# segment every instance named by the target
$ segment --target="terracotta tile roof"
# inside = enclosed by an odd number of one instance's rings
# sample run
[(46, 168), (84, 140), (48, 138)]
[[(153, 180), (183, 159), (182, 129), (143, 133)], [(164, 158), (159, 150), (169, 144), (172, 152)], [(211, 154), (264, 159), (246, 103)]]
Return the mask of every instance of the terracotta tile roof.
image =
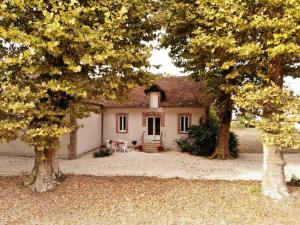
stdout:
[[(159, 80), (155, 83), (155, 86), (159, 86), (160, 90), (164, 91), (165, 97), (160, 103), (160, 107), (193, 106), (209, 106), (209, 101), (205, 94), (205, 88), (203, 83), (195, 82), (190, 81), (187, 77), (181, 76), (175, 77), (164, 77)], [(111, 108), (116, 107), (139, 107), (144, 108), (148, 107), (149, 103), (149, 99), (146, 94), (145, 90), (146, 90), (150, 87), (141, 86), (134, 89), (129, 93), (128, 100), (124, 103), (108, 102), (103, 104), (103, 106)]]

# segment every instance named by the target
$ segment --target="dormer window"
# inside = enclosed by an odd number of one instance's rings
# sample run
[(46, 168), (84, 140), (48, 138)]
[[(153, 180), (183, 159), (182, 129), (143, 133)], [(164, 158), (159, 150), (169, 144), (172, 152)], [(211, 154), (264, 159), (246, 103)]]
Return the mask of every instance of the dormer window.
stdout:
[(150, 108), (157, 109), (159, 106), (159, 101), (160, 93), (158, 92), (150, 92)]
[(164, 101), (166, 98), (166, 96), (164, 90), (162, 89), (157, 85), (152, 85), (152, 86), (145, 90), (146, 95), (148, 96), (149, 106), (152, 109), (158, 109), (160, 107), (160, 103)]

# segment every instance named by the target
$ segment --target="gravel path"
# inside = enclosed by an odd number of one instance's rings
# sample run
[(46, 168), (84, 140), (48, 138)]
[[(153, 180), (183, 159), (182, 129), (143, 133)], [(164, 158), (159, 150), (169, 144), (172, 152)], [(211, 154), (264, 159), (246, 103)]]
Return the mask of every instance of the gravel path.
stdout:
[[(179, 152), (168, 152), (152, 154), (134, 151), (126, 153), (114, 153), (112, 156), (103, 158), (93, 158), (91, 153), (87, 154), (76, 160), (60, 160), (60, 166), (63, 172), (67, 174), (85, 175), (108, 176), (151, 176), (163, 178), (174, 178), (176, 177), (188, 179), (232, 180), (261, 180), (262, 164), (262, 154), (241, 154), (240, 159), (222, 161), (218, 160), (211, 160), (201, 157), (193, 156)], [(22, 175), (29, 172), (33, 166), (33, 158), (10, 156), (0, 156), (0, 175), (9, 176)], [(300, 178), (300, 153), (294, 154), (286, 154), (285, 157), (287, 163), (285, 170), (288, 181), (293, 174)]]

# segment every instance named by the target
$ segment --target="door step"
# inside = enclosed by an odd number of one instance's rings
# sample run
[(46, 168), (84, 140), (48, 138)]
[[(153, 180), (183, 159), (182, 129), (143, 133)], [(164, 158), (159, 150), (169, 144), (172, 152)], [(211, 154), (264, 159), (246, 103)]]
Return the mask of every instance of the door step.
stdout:
[(155, 153), (159, 152), (158, 149), (158, 148), (161, 144), (160, 145), (160, 141), (146, 141), (145, 140), (144, 145), (143, 151), (147, 153)]

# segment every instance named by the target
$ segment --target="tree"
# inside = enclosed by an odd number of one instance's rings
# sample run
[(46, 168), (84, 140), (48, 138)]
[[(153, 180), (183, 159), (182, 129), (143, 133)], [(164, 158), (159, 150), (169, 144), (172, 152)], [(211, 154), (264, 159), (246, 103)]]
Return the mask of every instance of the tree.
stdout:
[(231, 87), (241, 84), (243, 77), (240, 73), (239, 63), (242, 63), (244, 59), (236, 57), (238, 55), (227, 50), (237, 43), (245, 42), (246, 38), (238, 32), (238, 28), (241, 24), (240, 13), (238, 9), (238, 5), (233, 1), (202, 1), (170, 0), (165, 7), (166, 17), (168, 20), (166, 24), (166, 33), (162, 39), (162, 45), (171, 49), (170, 55), (174, 60), (176, 65), (185, 69), (185, 72), (189, 73), (194, 80), (199, 81), (205, 81), (208, 92), (215, 101), (217, 112), (219, 119), (219, 126), (218, 143), (214, 153), (211, 158), (227, 159), (230, 156), (229, 151), (229, 138), (230, 126), (232, 118), (233, 104), (231, 97), (233, 90)]
[[(239, 92), (244, 93), (242, 87), (249, 83), (258, 88), (276, 87), (282, 89), (284, 76), (299, 76), (300, 46), (300, 2), (296, 0), (259, 0), (255, 1), (247, 0), (170, 0), (168, 14), (169, 18), (166, 30), (166, 35), (162, 42), (164, 46), (171, 46), (171, 55), (175, 60), (176, 64), (183, 67), (194, 76), (202, 77), (206, 80), (211, 80), (211, 74), (220, 74), (215, 86), (216, 91), (228, 96), (227, 100)], [(269, 196), (278, 198), (287, 194), (285, 181), (282, 173), (284, 164), (278, 142), (272, 142), (270, 137), (274, 135), (271, 124), (267, 125), (268, 129), (261, 129), (264, 145), (264, 173), (262, 185), (263, 193)], [(286, 108), (280, 108), (280, 106), (273, 103), (273, 107), (263, 107), (261, 116), (270, 121), (276, 115), (286, 115)], [(235, 95), (243, 98), (239, 102), (253, 101), (251, 95), (240, 95)], [(280, 162), (277, 167), (270, 159), (270, 154)], [(267, 98), (271, 102), (261, 101), (257, 97), (257, 102), (267, 105), (271, 104), (272, 98)], [(294, 129), (291, 125), (288, 130), (291, 135)], [(224, 124), (224, 133), (230, 129)], [(290, 145), (294, 144), (294, 140), (289, 140)], [(281, 135), (282, 130), (278, 131), (277, 135)], [(283, 92), (281, 96), (287, 96)], [(286, 142), (282, 138), (278, 140)], [(284, 98), (290, 100), (295, 98)], [(261, 93), (257, 91), (252, 93)], [(245, 107), (246, 111), (250, 109)]]
[(262, 135), (264, 154), (264, 164), (262, 188), (264, 194), (273, 198), (279, 199), (288, 195), (288, 191), (284, 171), (284, 163), (283, 152), (285, 149), (290, 147), (299, 149), (300, 147), (299, 133), (295, 129), (295, 123), (300, 121), (299, 111), (300, 99), (291, 92), (287, 90), (283, 90), (274, 84), (267, 86), (262, 85), (258, 86), (250, 83), (242, 87), (241, 87), (239, 91), (233, 98), (238, 106), (246, 112), (256, 116), (257, 119), (249, 117), (245, 120), (248, 124), (256, 127), (261, 131)]
[(128, 90), (138, 84), (143, 84), (148, 78), (148, 73), (144, 71), (149, 65), (148, 59), (150, 55), (151, 46), (147, 43), (155, 38), (158, 27), (155, 17), (158, 2), (150, 0), (141, 1), (137, 0), (105, 0), (101, 1), (93, 0), (69, 0), (65, 1), (55, 0), (51, 1), (43, 0), (3, 0), (0, 4), (0, 55), (1, 90), (0, 99), (0, 141), (10, 141), (19, 137), (24, 141), (34, 147), (36, 155), (34, 168), (26, 182), (39, 192), (46, 191), (54, 187), (56, 183), (64, 178), (59, 169), (56, 153), (59, 147), (59, 138), (64, 134), (76, 129), (69, 117), (85, 117), (94, 109), (88, 102), (93, 98), (115, 99), (119, 96), (125, 96)]
[(283, 150), (289, 147), (299, 147), (299, 143), (295, 134), (296, 132), (294, 122), (299, 121), (299, 99), (292, 94), (282, 89), (284, 76), (299, 76), (300, 69), (299, 65), (300, 59), (300, 1), (288, 0), (286, 1), (258, 1), (252, 8), (252, 16), (249, 16), (249, 27), (251, 30), (252, 41), (256, 46), (257, 67), (255, 73), (265, 81), (263, 85), (248, 84), (241, 88), (235, 98), (239, 106), (254, 115), (260, 115), (261, 121), (254, 121), (262, 133), (264, 156), (264, 163), (262, 187), (263, 193), (268, 196), (279, 199), (288, 194), (284, 172), (284, 165)]

